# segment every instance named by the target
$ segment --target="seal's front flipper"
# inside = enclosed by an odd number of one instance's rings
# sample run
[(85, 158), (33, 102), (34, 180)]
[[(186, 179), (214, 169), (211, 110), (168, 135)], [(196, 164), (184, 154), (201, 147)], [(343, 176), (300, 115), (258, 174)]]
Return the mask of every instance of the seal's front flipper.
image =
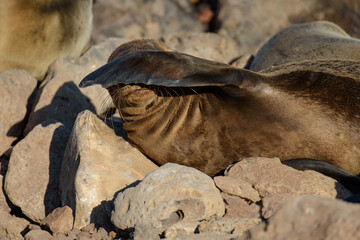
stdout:
[(282, 161), (282, 163), (286, 165), (294, 168), (298, 170), (313, 170), (335, 179), (337, 180), (353, 193), (360, 193), (360, 177), (355, 176), (345, 171), (330, 164), (325, 162), (312, 159), (302, 158), (304, 159), (294, 159)]
[(245, 87), (254, 85), (244, 83), (244, 78), (252, 81), (262, 77), (259, 74), (248, 70), (235, 68), (227, 64), (212, 61), (177, 52), (148, 50), (138, 50), (122, 56), (108, 63), (85, 77), (78, 86), (84, 87), (96, 84), (100, 84), (105, 88), (119, 84), (137, 84), (154, 85), (168, 87), (190, 87), (213, 86), (227, 86), (231, 85), (237, 87)]

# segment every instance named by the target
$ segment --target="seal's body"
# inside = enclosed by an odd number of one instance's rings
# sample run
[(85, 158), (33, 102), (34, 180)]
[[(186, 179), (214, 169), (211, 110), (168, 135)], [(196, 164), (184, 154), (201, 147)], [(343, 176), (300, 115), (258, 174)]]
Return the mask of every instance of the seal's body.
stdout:
[(90, 37), (92, 28), (92, 0), (35, 0), (31, 1), (23, 0), (0, 0), (0, 72), (12, 69), (25, 69), (40, 80), (44, 77), (49, 66), (55, 59), (67, 56), (80, 56), (83, 51), (89, 46)]
[(277, 66), (292, 62), (297, 62), (307, 60), (315, 60), (334, 59), (360, 61), (360, 40), (349, 36), (345, 31), (335, 24), (327, 21), (317, 21), (308, 23), (296, 24), (289, 26), (273, 36), (261, 47), (250, 66), (250, 70), (259, 71), (266, 69), (272, 66)]
[(112, 57), (114, 60), (87, 76), (81, 83), (82, 87), (94, 84), (99, 84), (108, 89), (115, 105), (119, 110), (130, 142), (158, 163), (175, 162), (194, 167), (212, 176), (240, 158), (257, 156), (278, 157), (282, 160), (301, 158), (309, 158), (328, 162), (353, 174), (360, 174), (360, 81), (360, 63), (355, 61), (331, 60), (308, 61), (289, 64), (259, 73), (232, 67), (226, 64), (201, 59), (185, 54), (169, 51), (159, 48), (132, 51), (130, 42), (128, 54)]

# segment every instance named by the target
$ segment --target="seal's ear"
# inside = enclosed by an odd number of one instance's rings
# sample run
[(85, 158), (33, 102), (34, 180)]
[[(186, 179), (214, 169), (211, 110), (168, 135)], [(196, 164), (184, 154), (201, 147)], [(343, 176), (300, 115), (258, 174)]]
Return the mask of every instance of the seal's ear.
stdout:
[(181, 53), (167, 51), (139, 50), (120, 57), (108, 63), (85, 77), (78, 86), (85, 87), (95, 84), (100, 84), (105, 88), (119, 84), (138, 84), (153, 85), (169, 87), (188, 87), (211, 86), (225, 86), (232, 85), (240, 88), (243, 84), (244, 79), (251, 78), (259, 78), (258, 74), (244, 69), (238, 69), (226, 64), (207, 60)]

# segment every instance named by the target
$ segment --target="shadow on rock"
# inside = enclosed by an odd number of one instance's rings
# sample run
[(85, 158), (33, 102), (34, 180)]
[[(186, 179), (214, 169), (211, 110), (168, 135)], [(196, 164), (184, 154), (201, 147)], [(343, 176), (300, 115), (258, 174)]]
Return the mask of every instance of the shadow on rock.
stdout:
[[(45, 194), (44, 198), (45, 214), (46, 216), (52, 212), (56, 208), (61, 206), (61, 199), (59, 191), (59, 180), (63, 156), (70, 133), (69, 129), (62, 125), (55, 130), (51, 142), (49, 152), (49, 180)], [(45, 122), (45, 126), (50, 123), (49, 122)]]
[[(38, 92), (36, 98), (33, 110), (30, 115), (28, 124), (27, 124), (24, 135), (32, 130), (35, 126), (47, 120), (52, 119), (62, 123), (71, 130), (78, 114), (80, 112), (87, 109), (95, 113), (95, 110), (89, 99), (83, 95), (74, 82), (70, 81), (65, 83), (61, 87), (60, 86), (53, 97), (46, 89), (46, 85), (41, 88)], [(47, 105), (39, 109), (37, 109), (38, 104), (40, 106), (46, 104), (47, 98), (52, 98), (50, 104)]]

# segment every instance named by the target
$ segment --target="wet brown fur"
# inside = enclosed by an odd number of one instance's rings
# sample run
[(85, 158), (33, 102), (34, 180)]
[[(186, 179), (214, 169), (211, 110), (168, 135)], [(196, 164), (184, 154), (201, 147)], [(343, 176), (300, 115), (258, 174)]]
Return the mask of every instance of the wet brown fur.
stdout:
[[(194, 167), (212, 176), (240, 158), (257, 156), (278, 157), (282, 160), (298, 158), (310, 158), (328, 162), (353, 174), (360, 175), (360, 86), (359, 82), (360, 70), (360, 63), (355, 61), (327, 60), (294, 63), (272, 68), (259, 73), (243, 70), (239, 70), (243, 79), (239, 85), (191, 87), (165, 87), (139, 84), (135, 85), (127, 85), (119, 84), (111, 86), (108, 89), (115, 105), (119, 110), (123, 120), (123, 125), (132, 144), (160, 164), (175, 162)], [(172, 62), (163, 62), (168, 67)], [(170, 66), (172, 70), (177, 66)], [(150, 68), (155, 66), (145, 66)]]

